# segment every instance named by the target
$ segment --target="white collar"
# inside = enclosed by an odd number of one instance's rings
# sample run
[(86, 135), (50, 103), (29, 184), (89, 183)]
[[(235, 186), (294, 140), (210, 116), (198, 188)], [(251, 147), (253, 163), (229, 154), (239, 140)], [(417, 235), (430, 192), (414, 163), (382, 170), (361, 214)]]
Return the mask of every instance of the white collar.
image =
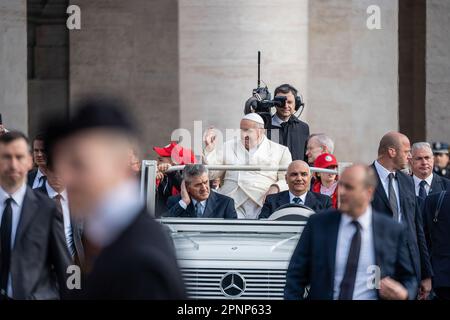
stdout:
[(134, 179), (130, 179), (122, 183), (106, 193), (91, 214), (87, 215), (85, 231), (88, 238), (98, 246), (104, 247), (112, 243), (120, 233), (128, 227), (143, 208), (144, 204), (140, 196), (139, 185)]
[(417, 176), (413, 175), (413, 179), (415, 183), (416, 186), (420, 186), (419, 185), (422, 180), (425, 180), (428, 185), (428, 186), (432, 186), (431, 185), (433, 178), (433, 173), (431, 173), (427, 178), (423, 179), (418, 178)]
[(6, 200), (10, 197), (13, 199), (16, 204), (20, 207), (22, 206), (27, 188), (27, 185), (24, 183), (16, 192), (10, 195), (11, 194), (7, 193), (0, 185), (0, 203), (3, 205)]
[[(369, 205), (366, 210), (361, 216), (356, 219), (356, 221), (358, 221), (361, 226), (363, 230), (367, 230), (371, 225), (372, 219), (372, 209), (370, 205)], [(349, 224), (355, 219), (346, 213), (342, 213), (342, 219), (341, 224), (345, 225)]]
[(45, 176), (42, 172), (38, 166), (37, 171), (37, 173), (35, 178), (39, 180), (42, 176)]
[(308, 192), (308, 191), (301, 195), (302, 196), (298, 196), (294, 195), (291, 191), (289, 191), (290, 201), (291, 204), (294, 198), (300, 198), (302, 200), (302, 204), (305, 204), (306, 196)]
[(53, 199), (57, 194), (61, 195), (63, 200), (67, 200), (67, 191), (65, 190), (59, 193), (52, 188), (48, 182), (48, 180), (47, 180), (45, 185), (47, 192), (49, 196), (49, 197)]
[(376, 169), (380, 177), (381, 181), (385, 181), (387, 180), (390, 173), (394, 173), (392, 174), (396, 175), (396, 172), (394, 171), (392, 172), (387, 169), (383, 166), (376, 160), (374, 164), (375, 164)]

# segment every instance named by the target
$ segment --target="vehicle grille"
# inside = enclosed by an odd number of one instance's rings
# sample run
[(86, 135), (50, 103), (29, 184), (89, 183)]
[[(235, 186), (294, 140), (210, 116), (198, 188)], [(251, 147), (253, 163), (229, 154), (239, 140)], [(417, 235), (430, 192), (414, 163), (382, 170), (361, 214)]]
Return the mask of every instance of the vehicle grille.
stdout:
[[(283, 295), (285, 283), (286, 270), (252, 269), (243, 269), (201, 268), (195, 269), (185, 268), (181, 269), (189, 298), (194, 299), (283, 299)], [(246, 283), (244, 292), (238, 297), (230, 297), (225, 295), (221, 289), (221, 279), (229, 272), (238, 273), (244, 278)]]

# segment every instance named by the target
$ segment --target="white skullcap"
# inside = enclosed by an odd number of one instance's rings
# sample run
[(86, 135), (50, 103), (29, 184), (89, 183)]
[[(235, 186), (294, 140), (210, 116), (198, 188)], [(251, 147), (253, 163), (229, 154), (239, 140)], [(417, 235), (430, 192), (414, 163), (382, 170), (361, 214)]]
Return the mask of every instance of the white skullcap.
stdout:
[(264, 125), (264, 121), (262, 117), (256, 113), (248, 113), (241, 119), (244, 120), (248, 120), (253, 121), (262, 125)]

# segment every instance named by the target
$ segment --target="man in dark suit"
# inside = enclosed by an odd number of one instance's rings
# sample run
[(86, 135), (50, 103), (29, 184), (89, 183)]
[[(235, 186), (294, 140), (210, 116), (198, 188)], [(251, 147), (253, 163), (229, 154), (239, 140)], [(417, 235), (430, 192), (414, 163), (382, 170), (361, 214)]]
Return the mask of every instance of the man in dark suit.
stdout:
[(62, 215), (57, 211), (54, 203), (42, 194), (34, 191), (26, 185), (26, 175), (32, 164), (32, 159), (28, 149), (28, 140), (22, 133), (12, 131), (0, 136), (0, 271), (0, 300), (16, 299), (20, 300), (29, 299), (58, 299), (65, 296), (66, 289), (67, 267), (72, 263), (64, 240)]
[(332, 208), (332, 202), (330, 197), (322, 194), (309, 191), (310, 187), (311, 175), (310, 169), (308, 164), (301, 160), (295, 160), (288, 167), (285, 178), (289, 188), (289, 190), (267, 196), (259, 217), (259, 219), (268, 217), (281, 206), (290, 203), (294, 203), (306, 205), (316, 212), (326, 209)]
[(55, 168), (56, 172), (61, 173), (66, 184), (71, 206), (71, 215), (83, 221), (84, 248), (85, 252), (84, 278), (80, 290), (73, 290), (75, 298), (92, 299), (181, 299), (185, 298), (184, 286), (170, 238), (158, 222), (154, 220), (145, 208), (144, 201), (140, 198), (139, 185), (135, 173), (131, 170), (129, 155), (130, 145), (136, 144), (136, 132), (135, 123), (130, 120), (125, 106), (102, 98), (82, 102), (73, 117), (67, 122), (59, 120), (50, 122), (46, 138), (50, 166)]
[(67, 247), (74, 261), (78, 265), (83, 265), (84, 261), (84, 252), (82, 240), (82, 235), (83, 229), (81, 221), (76, 221), (70, 213), (70, 208), (69, 201), (65, 184), (61, 176), (50, 167), (47, 167), (47, 181), (43, 186), (34, 190), (41, 192), (54, 201), (58, 210), (63, 217), (64, 227), (64, 231)]
[(233, 199), (227, 196), (215, 192), (211, 192), (209, 183), (208, 170), (203, 164), (192, 164), (184, 166), (183, 175), (183, 181), (181, 184), (181, 195), (169, 197), (167, 206), (169, 210), (166, 216), (177, 217), (206, 218), (213, 218), (236, 219), (237, 215), (235, 208)]
[(433, 268), (433, 290), (438, 299), (450, 300), (450, 226), (450, 191), (444, 191), (441, 193), (435, 193), (428, 196), (425, 201), (424, 208), (424, 228), (427, 241), (431, 256), (431, 261)]
[(27, 185), (33, 189), (40, 187), (44, 185), (47, 178), (46, 176), (47, 162), (47, 158), (45, 152), (45, 143), (43, 134), (39, 134), (35, 136), (32, 142), (32, 147), (33, 161), (36, 167), (30, 170), (27, 175)]
[(327, 211), (313, 215), (309, 219), (291, 259), (286, 276), (285, 300), (304, 299), (307, 286), (311, 286), (306, 299), (319, 300), (363, 300), (382, 299), (403, 300), (416, 298), (417, 283), (406, 243), (406, 231), (403, 226), (371, 209), (370, 202), (376, 186), (376, 179), (373, 170), (363, 165), (354, 165), (344, 170), (339, 181), (340, 209)]
[(372, 207), (377, 211), (392, 217), (396, 221), (406, 226), (408, 231), (408, 246), (410, 254), (412, 258), (418, 282), (420, 282), (419, 299), (426, 299), (431, 289), (431, 284), (432, 270), (423, 229), (422, 215), (420, 205), (415, 195), (414, 186), (411, 177), (401, 171), (406, 167), (411, 156), (410, 152), (411, 150), (409, 139), (403, 134), (396, 132), (389, 132), (381, 139), (378, 150), (378, 158), (372, 165), (377, 175), (378, 183), (372, 203)]
[(413, 174), (412, 177), (414, 183), (416, 196), (419, 198), (419, 202), (423, 202), (429, 194), (436, 193), (446, 190), (450, 190), (450, 180), (433, 173), (434, 161), (433, 153), (430, 144), (426, 142), (419, 142), (412, 145), (412, 156), (410, 160), (410, 166)]

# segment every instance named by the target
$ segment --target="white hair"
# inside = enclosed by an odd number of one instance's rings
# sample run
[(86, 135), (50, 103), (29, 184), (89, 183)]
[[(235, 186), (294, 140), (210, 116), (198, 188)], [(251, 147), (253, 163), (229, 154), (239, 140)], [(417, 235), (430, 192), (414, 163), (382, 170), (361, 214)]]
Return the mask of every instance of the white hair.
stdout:
[(332, 139), (328, 136), (322, 133), (318, 133), (320, 134), (315, 134), (311, 135), (310, 139), (317, 139), (317, 140), (321, 146), (325, 146), (328, 150), (329, 153), (333, 154), (334, 150), (334, 143)]
[(428, 149), (431, 154), (433, 154), (433, 152), (431, 146), (428, 142), (416, 142), (418, 143), (414, 143), (411, 148), (411, 154), (412, 154), (416, 151), (422, 149)]

